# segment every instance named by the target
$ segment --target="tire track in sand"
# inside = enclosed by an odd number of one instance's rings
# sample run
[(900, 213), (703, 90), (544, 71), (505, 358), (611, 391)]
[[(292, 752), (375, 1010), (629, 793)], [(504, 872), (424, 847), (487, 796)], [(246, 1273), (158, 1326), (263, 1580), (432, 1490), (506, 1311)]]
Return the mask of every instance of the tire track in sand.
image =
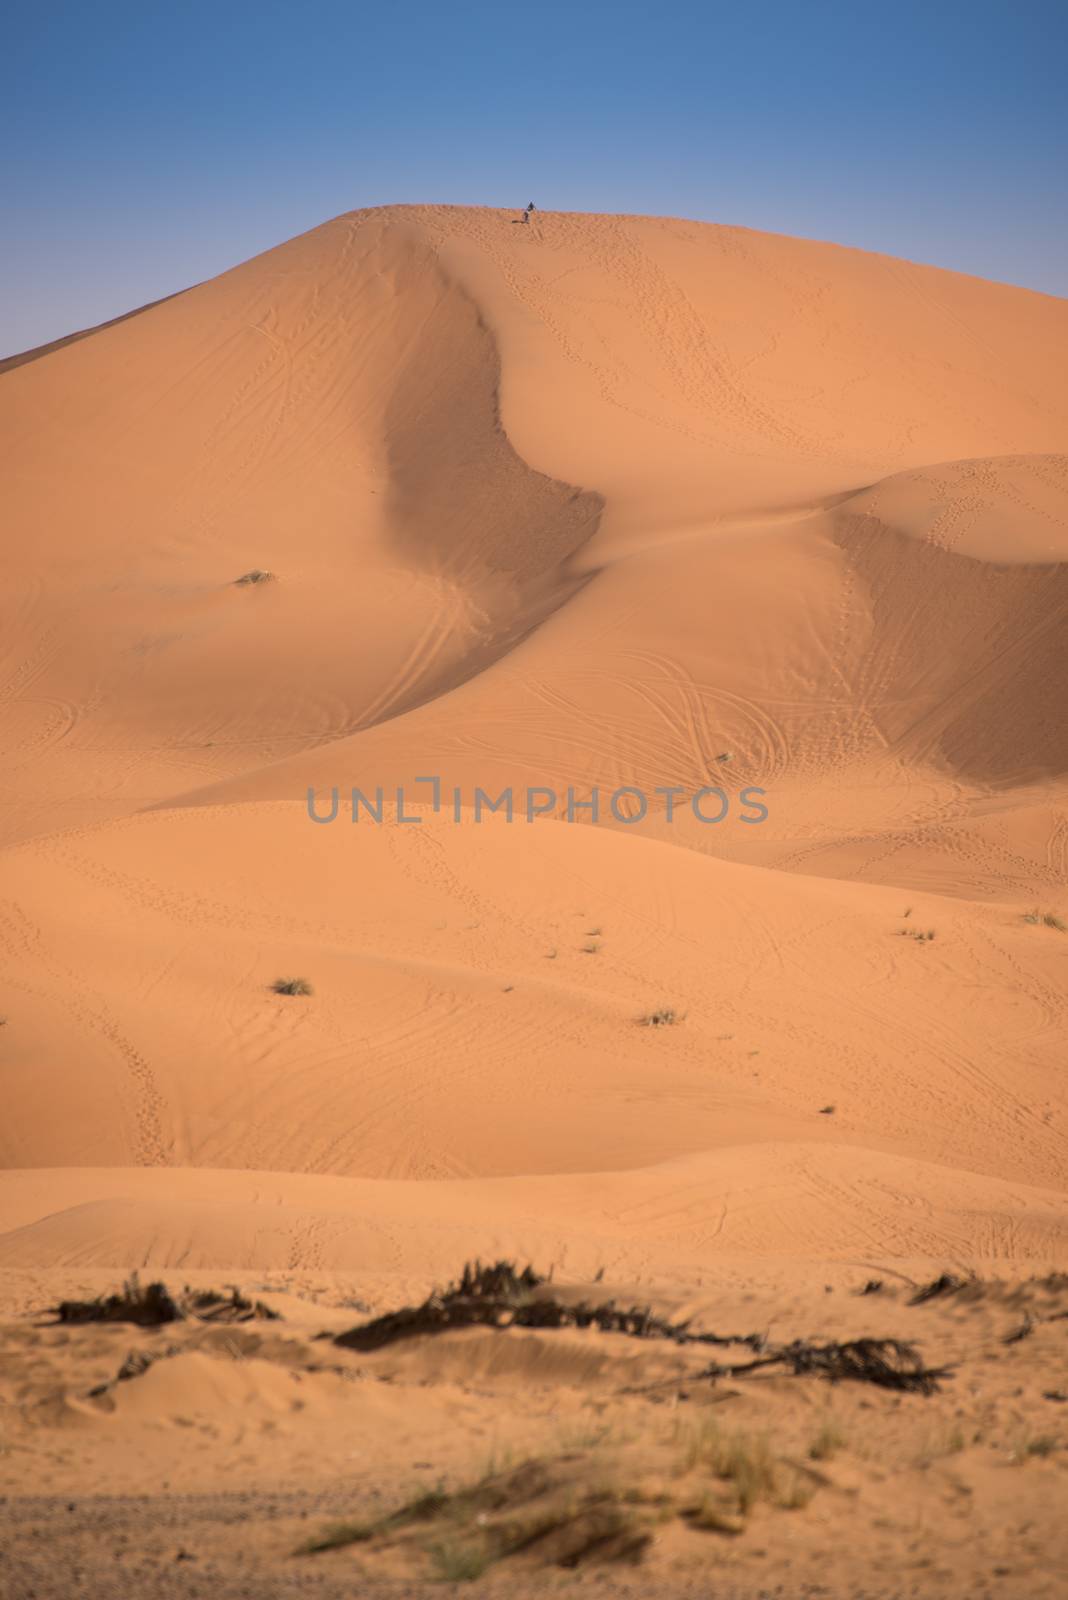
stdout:
[(130, 1089), (130, 1113), (134, 1127), (133, 1147), (137, 1166), (163, 1166), (171, 1164), (171, 1151), (163, 1130), (165, 1107), (151, 1064), (132, 1044), (109, 1013), (103, 998), (76, 974), (45, 951), (40, 929), (14, 901), (0, 901), (0, 947), (35, 962), (55, 983), (47, 985), (21, 984), (26, 992), (38, 994), (52, 1004), (63, 1005), (77, 1024), (102, 1038), (122, 1063)]

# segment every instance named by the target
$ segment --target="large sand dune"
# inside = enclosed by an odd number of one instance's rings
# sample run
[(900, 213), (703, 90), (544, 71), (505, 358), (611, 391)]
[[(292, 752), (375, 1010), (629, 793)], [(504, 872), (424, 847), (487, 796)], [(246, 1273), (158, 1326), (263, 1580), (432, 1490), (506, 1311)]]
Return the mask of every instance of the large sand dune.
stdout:
[[(494, 211), (427, 205), (348, 214), (181, 295), (0, 366), (5, 552), (0, 601), (0, 1270), (12, 1304), (38, 1306), (54, 1286), (130, 1266), (284, 1274), (290, 1287), (361, 1284), (385, 1303), (481, 1252), (526, 1253), (581, 1278), (607, 1268), (622, 1282), (795, 1282), (879, 1262), (1026, 1271), (1065, 1263), (1068, 1147), (1068, 305), (1052, 298), (848, 249), (679, 220), (538, 213), (530, 226)], [(724, 821), (700, 822), (685, 800), (670, 819), (655, 789), (725, 791)], [(384, 823), (348, 820), (351, 788), (386, 793)], [(474, 817), (474, 795), (511, 786), (518, 813)], [(623, 785), (653, 798), (646, 815), (606, 810)], [(269, 985), (290, 974), (310, 980), (311, 996), (276, 996)], [(556, 796), (533, 823), (521, 814), (528, 786)], [(760, 789), (768, 819), (748, 826), (739, 808)], [(439, 777), (446, 802), (434, 811), (425, 776)]]

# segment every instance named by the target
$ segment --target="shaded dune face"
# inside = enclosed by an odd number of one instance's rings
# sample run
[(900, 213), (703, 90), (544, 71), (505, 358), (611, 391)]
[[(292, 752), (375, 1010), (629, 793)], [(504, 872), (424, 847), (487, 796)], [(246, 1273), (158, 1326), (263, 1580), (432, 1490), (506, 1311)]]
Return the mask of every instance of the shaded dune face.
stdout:
[(430, 251), (412, 246), (398, 272), (395, 316), (401, 328), (416, 332), (403, 346), (384, 411), (384, 433), (391, 488), (391, 521), (398, 545), (411, 559), (473, 586), (497, 587), (503, 577), (521, 594), (523, 587), (549, 588), (561, 582), (569, 561), (595, 533), (603, 503), (599, 495), (562, 484), (526, 465), (512, 448), (501, 421), (499, 402), (500, 357), (493, 337), (471, 298), (439, 270)]
[(910, 766), (937, 767), (967, 782), (995, 786), (1020, 785), (1061, 777), (1068, 771), (1068, 648), (1068, 564), (1005, 564), (976, 559), (915, 538), (870, 516), (851, 514), (848, 506), (835, 517), (835, 536), (847, 558), (852, 584), (863, 589), (866, 641), (858, 651), (851, 675), (854, 716), (861, 726), (867, 725), (873, 749), (881, 746)]
[(470, 296), (440, 269), (434, 252), (411, 230), (401, 227), (384, 235), (382, 253), (391, 287), (392, 357), (383, 390), (382, 441), (388, 479), (387, 521), (391, 545), (404, 563), (461, 592), (469, 631), (460, 659), (381, 709), (378, 717), (394, 716), (444, 692), (489, 666), (574, 594), (591, 576), (574, 571), (572, 560), (596, 533), (603, 508), (602, 496), (560, 482), (528, 466), (513, 449), (502, 424), (499, 399), (500, 357), (494, 338)]
[[(500, 352), (472, 299), (441, 267), (426, 232), (402, 214), (372, 213), (341, 219), (177, 297), (21, 358), (0, 375), (0, 426), (9, 445), (5, 500), (17, 538), (0, 607), (0, 725), (9, 785), (1, 836), (20, 839), (76, 815), (116, 816), (332, 743), (440, 697), (499, 659), (589, 580), (571, 561), (598, 528), (602, 498), (541, 473), (518, 457), (503, 429), (499, 410)], [(276, 580), (235, 592), (234, 579), (256, 569)]]

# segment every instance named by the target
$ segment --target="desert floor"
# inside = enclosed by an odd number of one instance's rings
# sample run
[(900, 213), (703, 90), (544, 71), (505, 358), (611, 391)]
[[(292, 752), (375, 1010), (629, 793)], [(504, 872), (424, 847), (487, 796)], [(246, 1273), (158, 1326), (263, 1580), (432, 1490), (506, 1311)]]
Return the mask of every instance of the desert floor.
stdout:
[[(422, 206), (350, 213), (167, 301), (0, 366), (5, 547), (0, 634), (0, 1590), (18, 1600), (82, 1596), (397, 1596), (439, 1592), (777, 1597), (1054, 1597), (1068, 1558), (1068, 639), (1068, 305), (1051, 297), (835, 246), (685, 221)], [(562, 1302), (635, 1306), (742, 1343), (710, 1346), (572, 1326), (452, 1326), (356, 1351), (333, 1337), (445, 1286), (472, 1260), (530, 1262)], [(109, 1294), (134, 1270), (172, 1291), (233, 1285), (279, 1315), (227, 1322), (192, 1314), (159, 1327), (57, 1320), (60, 1300)], [(757, 1351), (897, 1339), (940, 1376), (927, 1393), (778, 1367), (726, 1372)], [(315, 1554), (294, 1553), (339, 1520), (363, 1534)], [(353, 788), (383, 808), (350, 820)]]

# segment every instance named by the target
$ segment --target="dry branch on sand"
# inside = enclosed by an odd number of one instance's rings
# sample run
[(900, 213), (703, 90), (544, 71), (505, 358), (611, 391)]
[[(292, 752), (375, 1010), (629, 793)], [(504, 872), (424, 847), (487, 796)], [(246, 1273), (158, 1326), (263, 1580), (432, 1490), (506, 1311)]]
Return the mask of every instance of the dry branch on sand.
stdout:
[(655, 1315), (648, 1307), (618, 1308), (613, 1302), (566, 1304), (548, 1290), (546, 1281), (528, 1266), (520, 1271), (514, 1263), (502, 1262), (484, 1267), (479, 1261), (465, 1266), (459, 1282), (433, 1292), (419, 1305), (392, 1312), (336, 1336), (334, 1342), (342, 1347), (367, 1352), (404, 1338), (474, 1326), (501, 1328), (510, 1326), (546, 1330), (595, 1327), (604, 1332), (617, 1332), (640, 1338), (664, 1338), (679, 1343), (746, 1344), (755, 1349), (762, 1348), (762, 1335), (720, 1337), (714, 1334), (691, 1332), (687, 1324), (676, 1324)]
[(567, 1304), (528, 1266), (520, 1272), (513, 1263), (501, 1262), (489, 1268), (477, 1262), (466, 1266), (459, 1282), (441, 1291), (435, 1290), (420, 1305), (389, 1313), (334, 1337), (336, 1345), (367, 1353), (405, 1338), (476, 1326), (495, 1328), (519, 1327), (546, 1331), (591, 1328), (642, 1339), (661, 1339), (684, 1345), (743, 1345), (758, 1358), (741, 1364), (708, 1367), (702, 1377), (733, 1377), (779, 1365), (793, 1375), (816, 1375), (832, 1381), (865, 1381), (880, 1387), (930, 1394), (951, 1369), (926, 1367), (913, 1346), (896, 1340), (869, 1338), (821, 1344), (805, 1340), (770, 1348), (764, 1334), (726, 1335), (693, 1330), (687, 1322), (675, 1323), (641, 1307), (620, 1308), (613, 1302)]
[(87, 1300), (64, 1300), (52, 1309), (57, 1321), (68, 1324), (120, 1322), (148, 1326), (156, 1326), (182, 1320), (183, 1312), (164, 1284), (157, 1282), (142, 1285), (135, 1271), (124, 1283), (121, 1291)]
[(911, 1307), (924, 1304), (934, 1299), (957, 1294), (964, 1288), (972, 1286), (976, 1281), (973, 1277), (944, 1272), (934, 1279), (917, 1289), (908, 1302)]
[(847, 1380), (864, 1381), (884, 1388), (926, 1394), (936, 1393), (941, 1379), (953, 1375), (950, 1367), (926, 1368), (914, 1346), (894, 1339), (861, 1338), (857, 1340), (819, 1344), (798, 1340), (747, 1363), (728, 1366), (712, 1366), (701, 1375), (737, 1377), (761, 1369), (782, 1365), (793, 1375), (817, 1375), (834, 1382)]
[(88, 1391), (90, 1398), (99, 1398), (109, 1394), (116, 1385), (141, 1376), (159, 1360), (171, 1358), (178, 1353), (179, 1346), (171, 1345), (165, 1349), (153, 1352), (142, 1350), (129, 1351), (113, 1378), (96, 1385)]
[(121, 1291), (87, 1300), (64, 1300), (51, 1310), (57, 1321), (68, 1324), (107, 1323), (131, 1323), (143, 1326), (157, 1326), (188, 1319), (216, 1322), (242, 1322), (257, 1319), (277, 1319), (280, 1314), (259, 1301), (250, 1301), (234, 1286), (225, 1291), (185, 1289), (175, 1297), (161, 1281), (142, 1285), (135, 1271), (124, 1283)]

